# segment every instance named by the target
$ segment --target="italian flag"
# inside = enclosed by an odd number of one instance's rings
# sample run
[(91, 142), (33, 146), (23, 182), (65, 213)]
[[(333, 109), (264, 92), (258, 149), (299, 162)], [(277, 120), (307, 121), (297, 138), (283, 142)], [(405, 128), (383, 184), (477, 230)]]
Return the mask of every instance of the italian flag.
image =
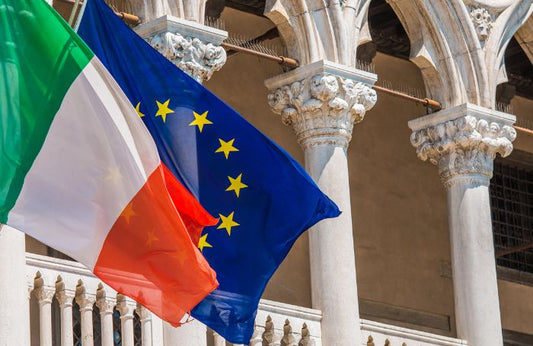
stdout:
[(106, 283), (121, 293), (131, 297), (168, 322), (178, 325), (182, 316), (218, 286), (214, 272), (191, 240), (197, 237), (198, 228), (189, 234), (178, 212), (184, 213), (188, 224), (210, 225), (216, 222), (184, 189), (161, 164), (155, 144), (128, 100), (111, 76), (89, 49), (51, 7), (42, 0), (0, 0), (0, 222), (18, 229), (84, 264)]

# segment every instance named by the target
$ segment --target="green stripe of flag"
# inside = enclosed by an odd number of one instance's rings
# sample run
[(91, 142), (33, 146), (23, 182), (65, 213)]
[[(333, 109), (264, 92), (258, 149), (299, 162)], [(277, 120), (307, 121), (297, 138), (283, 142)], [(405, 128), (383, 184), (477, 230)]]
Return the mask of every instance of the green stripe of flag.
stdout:
[(85, 44), (71, 29), (58, 13), (42, 0), (0, 0), (0, 224), (6, 221), (8, 212), (13, 206), (21, 190), (25, 177), (41, 148), (53, 119), (60, 106), (67, 91), (72, 83), (92, 58), (93, 54)]

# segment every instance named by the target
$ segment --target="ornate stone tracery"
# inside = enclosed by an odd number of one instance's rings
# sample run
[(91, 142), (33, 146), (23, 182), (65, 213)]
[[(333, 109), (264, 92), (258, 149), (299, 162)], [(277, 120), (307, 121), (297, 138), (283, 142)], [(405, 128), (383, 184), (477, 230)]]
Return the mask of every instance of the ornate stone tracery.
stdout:
[(411, 136), (411, 143), (416, 148), (417, 156), (423, 161), (429, 160), (433, 164), (438, 166), (440, 176), (446, 187), (454, 183), (456, 177), (465, 176), (472, 180), (488, 185), (493, 169), (493, 161), (498, 153), (503, 157), (509, 156), (513, 149), (512, 143), (516, 137), (516, 131), (508, 119), (497, 119), (485, 117), (475, 114), (468, 113), (463, 116), (444, 121), (434, 125), (414, 130)]

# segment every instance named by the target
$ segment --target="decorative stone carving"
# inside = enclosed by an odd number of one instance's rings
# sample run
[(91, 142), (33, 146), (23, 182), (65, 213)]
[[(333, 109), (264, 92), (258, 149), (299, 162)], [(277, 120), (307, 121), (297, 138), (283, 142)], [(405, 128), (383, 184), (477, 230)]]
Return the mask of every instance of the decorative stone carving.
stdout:
[[(423, 161), (429, 160), (433, 164), (438, 166), (441, 178), (446, 187), (450, 186), (460, 177), (488, 185), (493, 169), (493, 161), (497, 153), (504, 157), (508, 156), (513, 150), (512, 142), (516, 137), (516, 132), (512, 125), (512, 117), (487, 116), (478, 110), (477, 112), (471, 112), (469, 108), (473, 106), (467, 106), (466, 112), (461, 117), (455, 117), (456, 112), (447, 113), (455, 115), (449, 118), (444, 117), (441, 122), (416, 129), (412, 127), (411, 143), (416, 148), (417, 156)], [(409, 122), (411, 127), (413, 122)]]
[(464, 0), (464, 3), (469, 6), (474, 7), (481, 7), (489, 9), (491, 11), (501, 11), (512, 5), (515, 0)]
[(121, 320), (129, 320), (134, 318), (134, 312), (136, 304), (130, 299), (125, 296), (118, 294), (117, 296), (116, 309), (119, 311)]
[(292, 330), (292, 328), (288, 319), (286, 319), (285, 322), (283, 329), (283, 336), (280, 343), (281, 346), (298, 346), (296, 340), (293, 335)]
[(168, 59), (189, 75), (201, 83), (208, 80), (214, 72), (220, 70), (226, 61), (226, 52), (220, 45), (227, 37), (227, 32), (200, 24), (179, 18), (166, 15), (136, 27), (135, 31), (156, 49)]
[(58, 290), (56, 294), (56, 298), (58, 301), (60, 308), (68, 308), (72, 307), (73, 303), (73, 300), (75, 296), (75, 292), (70, 290), (63, 289), (59, 290)]
[(485, 41), (489, 35), (490, 31), (492, 27), (492, 17), (490, 13), (484, 8), (473, 8), (470, 12), (471, 19), (476, 29), (477, 34), (480, 41)]
[(351, 138), (353, 125), (363, 120), (366, 111), (372, 108), (377, 100), (376, 92), (365, 83), (356, 81), (338, 74), (328, 73), (327, 69), (310, 75), (290, 83), (274, 89), (268, 96), (269, 105), (275, 113), (280, 114), (284, 124), (292, 126), (296, 133), (299, 143), (304, 146), (328, 143), (341, 146), (346, 149)]
[(370, 40), (370, 35), (368, 31), (367, 16), (370, 0), (363, 0), (355, 1), (351, 0), (335, 1), (291, 0), (266, 0), (264, 14), (276, 25), (288, 51), (288, 56), (296, 59), (303, 65), (309, 64), (324, 59), (355, 68), (357, 46)]
[(210, 79), (213, 73), (221, 69), (226, 61), (226, 51), (222, 47), (213, 45), (212, 43), (203, 43), (200, 39), (192, 37), (185, 37), (177, 33), (166, 32), (151, 37), (146, 40), (150, 44), (178, 67), (201, 83)]
[(303, 323), (303, 325), (301, 331), (301, 339), (299, 343), (298, 342), (298, 346), (314, 346), (315, 344), (311, 337), (311, 335), (306, 323)]
[[(496, 104), (495, 98), (497, 85), (506, 81), (504, 54), (510, 40), (533, 11), (532, 1), (510, 0), (459, 0), (435, 1), (387, 0), (406, 29), (411, 43), (411, 59), (421, 70), (428, 92), (428, 96), (439, 101), (447, 108), (467, 103), (472, 103), (488, 108), (495, 108)], [(448, 30), (452, 27), (462, 28), (458, 30)]]
[(54, 296), (55, 294), (55, 288), (43, 286), (39, 286), (41, 287), (36, 287), (33, 292), (34, 292), (36, 298), (37, 298), (39, 305), (46, 304), (51, 304)]

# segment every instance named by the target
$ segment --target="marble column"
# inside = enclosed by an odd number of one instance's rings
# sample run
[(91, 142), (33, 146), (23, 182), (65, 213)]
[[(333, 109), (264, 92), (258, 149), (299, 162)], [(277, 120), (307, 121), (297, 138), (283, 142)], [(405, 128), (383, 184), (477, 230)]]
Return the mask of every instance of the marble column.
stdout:
[(91, 345), (94, 343), (93, 328), (93, 306), (97, 298), (93, 295), (85, 293), (85, 288), (80, 285), (77, 287), (76, 302), (79, 306), (80, 310), (81, 322), (81, 343), (84, 345)]
[(34, 294), (38, 301), (39, 307), (40, 335), (40, 346), (52, 346), (52, 317), (51, 313), (52, 301), (55, 294), (55, 288), (44, 286), (39, 286), (34, 289)]
[(139, 316), (141, 325), (141, 329), (142, 345), (145, 346), (150, 346), (154, 345), (152, 334), (152, 313), (147, 309), (141, 305), (137, 303), (136, 311)]
[(359, 343), (361, 339), (360, 328), (350, 196), (347, 148), (352, 135), (353, 125), (363, 120), (366, 111), (373, 107), (376, 101), (376, 92), (369, 87), (376, 81), (376, 75), (327, 61), (321, 60), (267, 80), (265, 84), (270, 91), (269, 104), (274, 112), (280, 114), (283, 122), (293, 127), (298, 141), (304, 150), (306, 169), (324, 193), (337, 203), (342, 212), (341, 216), (323, 221), (313, 227), (309, 234), (310, 248), (312, 303), (313, 307), (322, 311), (322, 337), (326, 345), (346, 345)]
[(113, 313), (116, 302), (114, 298), (107, 297), (105, 290), (101, 287), (97, 292), (96, 306), (99, 308), (100, 315), (101, 335), (101, 342), (102, 346), (114, 346), (113, 327)]
[(72, 314), (73, 300), (75, 296), (75, 291), (64, 288), (57, 290), (56, 297), (58, 301), (60, 309), (61, 329), (61, 345), (69, 345), (73, 344), (73, 323)]
[(134, 346), (134, 326), (133, 322), (134, 318), (134, 311), (136, 304), (134, 301), (118, 293), (117, 298), (117, 309), (120, 313), (121, 327), (121, 334), (122, 336), (121, 345), (128, 346)]
[(25, 259), (25, 235), (14, 229), (4, 225), (0, 225), (0, 324), (0, 346), (21, 345), (29, 345), (30, 326), (28, 287), (26, 276)]
[(503, 344), (491, 217), (489, 194), (489, 185), (493, 170), (493, 161), (498, 153), (504, 157), (510, 154), (513, 148), (512, 142), (516, 137), (516, 132), (512, 126), (516, 119), (512, 115), (469, 104), (465, 104), (410, 121), (409, 126), (413, 131), (410, 141), (416, 149), (418, 157), (424, 161), (428, 160), (438, 166), (440, 176), (447, 191), (455, 304), (455, 312), (458, 338), (467, 340), (469, 345), (499, 346)]

